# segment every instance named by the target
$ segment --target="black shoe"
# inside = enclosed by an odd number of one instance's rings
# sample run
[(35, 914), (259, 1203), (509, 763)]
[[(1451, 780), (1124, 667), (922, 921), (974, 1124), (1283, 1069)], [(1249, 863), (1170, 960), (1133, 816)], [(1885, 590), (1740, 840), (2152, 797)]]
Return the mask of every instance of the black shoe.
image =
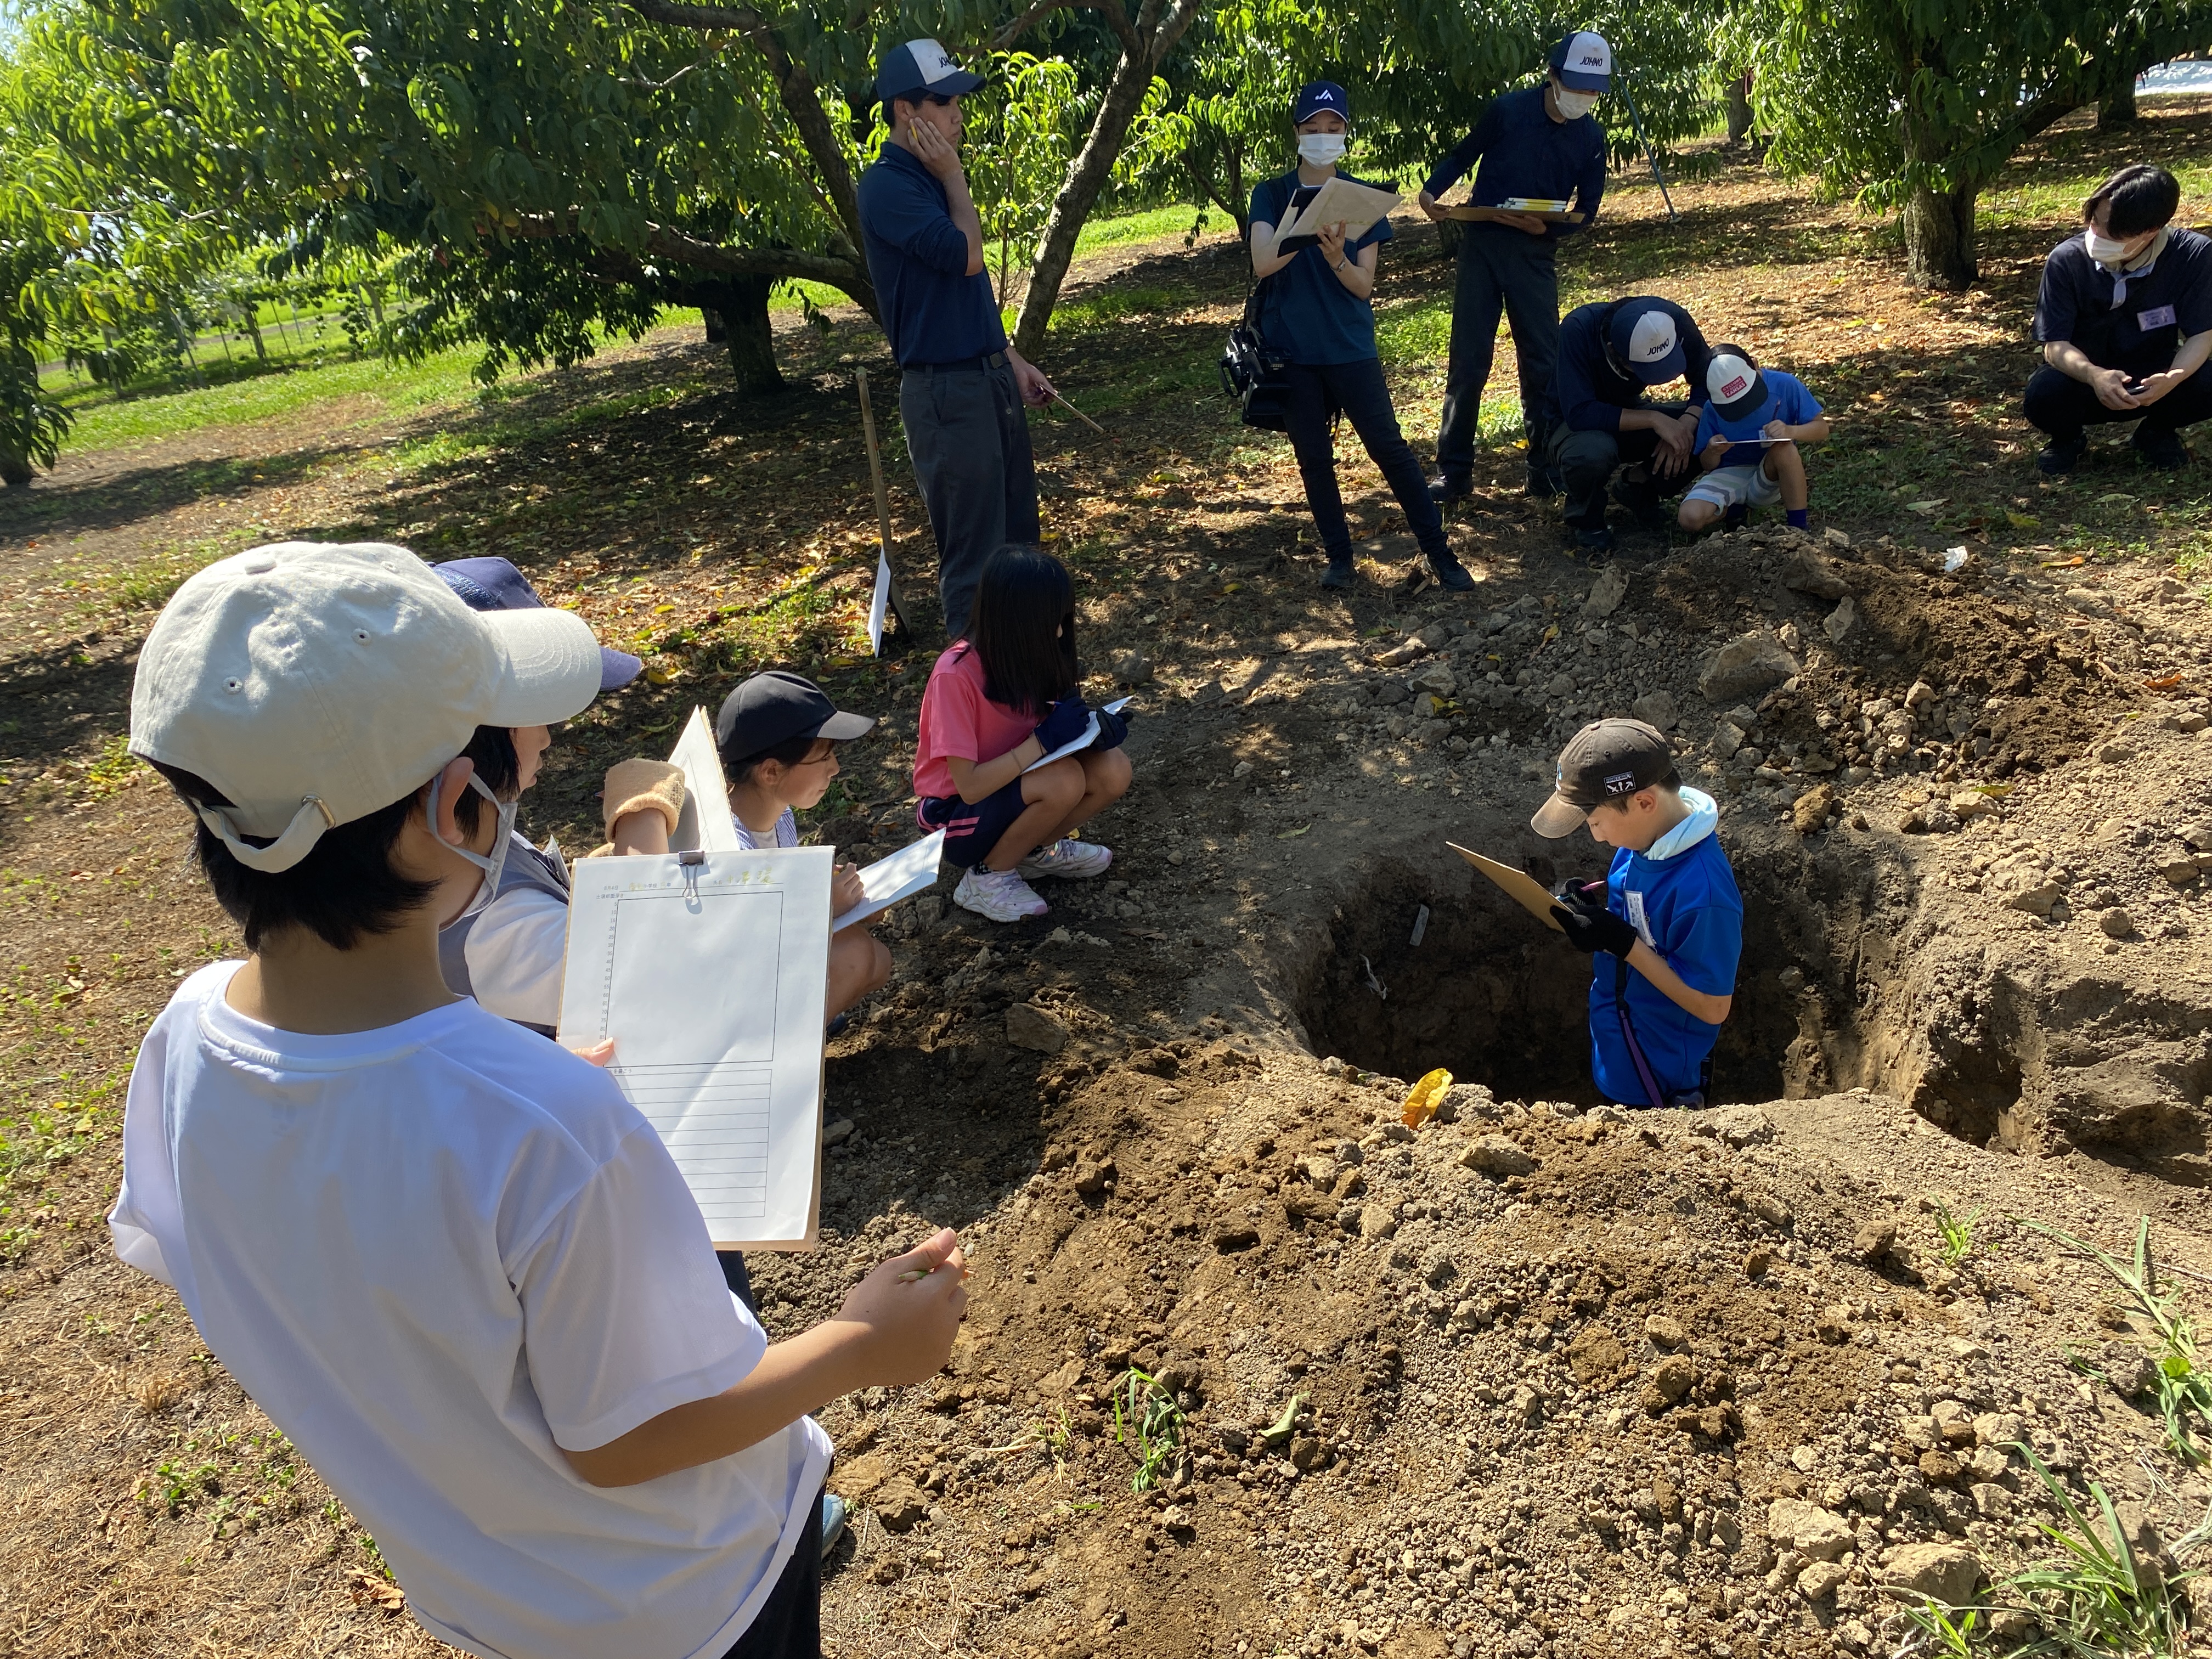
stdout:
[(1575, 544), (1578, 552), (1587, 555), (1607, 554), (1613, 549), (1615, 539), (1610, 527), (1600, 526), (1595, 528), (1577, 528), (1575, 532)]
[(1446, 590), (1451, 592), (1469, 592), (1477, 585), (1472, 575), (1455, 556), (1448, 552), (1440, 556), (1431, 556), (1427, 561), (1428, 569), (1433, 579)]
[(2185, 467), (2190, 459), (2189, 452), (2174, 430), (2165, 428), (2147, 434), (2140, 426), (2130, 443), (2146, 465), (2160, 470), (2173, 471)]
[(1552, 500), (1560, 493), (1560, 484), (1550, 468), (1546, 466), (1532, 466), (1528, 471), (1523, 489), (1524, 495), (1539, 500)]
[(2086, 434), (2077, 434), (2072, 440), (2055, 440), (2039, 454), (2036, 462), (2037, 471), (2046, 476), (2060, 476), (2070, 471), (2081, 462), (2087, 447)]
[(1430, 496), (1440, 504), (1445, 504), (1468, 497), (1472, 492), (1472, 482), (1469, 477), (1446, 472), (1431, 481), (1428, 487)]
[(833, 1041), (842, 1034), (849, 1028), (851, 1022), (849, 1011), (841, 1012), (831, 1019), (825, 1027), (824, 1036), (825, 1041)]
[(1355, 571), (1352, 561), (1349, 557), (1340, 560), (1330, 558), (1320, 579), (1319, 585), (1324, 589), (1342, 589), (1352, 586), (1355, 579)]
[(1656, 491), (1650, 483), (1623, 481), (1613, 486), (1611, 493), (1613, 501), (1630, 513), (1641, 528), (1651, 532), (1663, 531), (1668, 520)]
[(1732, 531), (1741, 528), (1747, 523), (1748, 507), (1745, 503), (1738, 502), (1727, 507), (1723, 513), (1723, 526), (1725, 531)]

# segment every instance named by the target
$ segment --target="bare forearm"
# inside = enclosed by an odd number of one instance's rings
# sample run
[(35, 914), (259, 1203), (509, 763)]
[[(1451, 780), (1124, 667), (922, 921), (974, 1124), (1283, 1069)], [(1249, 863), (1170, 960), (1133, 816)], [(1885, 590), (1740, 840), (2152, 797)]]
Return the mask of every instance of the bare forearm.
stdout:
[(1375, 266), (1364, 256), (1358, 259), (1345, 258), (1334, 268), (1334, 273), (1342, 286), (1355, 295), (1364, 299), (1370, 297), (1375, 274)]
[(2167, 372), (2179, 378), (2193, 374), (2212, 354), (2212, 330), (2189, 337), (2184, 343)]
[(1276, 250), (1276, 227), (1261, 222), (1255, 222), (1250, 228), (1251, 264), (1255, 279), (1263, 279), (1274, 274), (1290, 264), (1295, 254), (1279, 254)]
[(595, 1487), (628, 1486), (726, 1457), (760, 1442), (808, 1413), (869, 1382), (862, 1351), (866, 1328), (834, 1319), (789, 1340), (771, 1346), (745, 1380), (722, 1394), (670, 1409), (604, 1446), (584, 1451), (562, 1449), (579, 1476)]
[(2086, 383), (2096, 367), (2079, 348), (2069, 341), (2055, 341), (2045, 343), (2043, 355), (2047, 364), (2069, 377)]
[(980, 763), (957, 758), (948, 759), (947, 766), (961, 799), (969, 805), (977, 804), (1015, 780), (1045, 754), (1041, 741), (1033, 734), (1013, 750), (989, 762)]
[(610, 836), (615, 855), (647, 854), (664, 854), (669, 852), (669, 828), (665, 816), (657, 811), (643, 811), (623, 815), (613, 826)]
[(1732, 997), (1711, 995), (1689, 988), (1656, 951), (1639, 939), (1626, 959), (1629, 965), (1684, 1011), (1708, 1024), (1718, 1025), (1725, 1022), (1732, 1005)]

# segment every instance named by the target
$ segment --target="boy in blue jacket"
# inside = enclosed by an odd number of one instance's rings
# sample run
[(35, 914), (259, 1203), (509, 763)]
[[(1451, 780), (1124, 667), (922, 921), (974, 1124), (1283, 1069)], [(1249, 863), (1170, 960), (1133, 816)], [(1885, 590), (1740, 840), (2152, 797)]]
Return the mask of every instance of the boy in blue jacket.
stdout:
[(1585, 824), (1593, 839), (1616, 849), (1605, 883), (1569, 888), (1552, 912), (1571, 944), (1596, 958), (1589, 1004), (1594, 1076), (1606, 1098), (1627, 1106), (1703, 1106), (1711, 1094), (1711, 1054), (1730, 1008), (1741, 948), (1743, 906), (1729, 864), (1717, 839), (1717, 806), (1709, 796), (1681, 783), (1668, 738), (1642, 720), (1608, 718), (1577, 732), (1559, 757), (1554, 793), (1531, 821), (1538, 835), (1557, 839)]

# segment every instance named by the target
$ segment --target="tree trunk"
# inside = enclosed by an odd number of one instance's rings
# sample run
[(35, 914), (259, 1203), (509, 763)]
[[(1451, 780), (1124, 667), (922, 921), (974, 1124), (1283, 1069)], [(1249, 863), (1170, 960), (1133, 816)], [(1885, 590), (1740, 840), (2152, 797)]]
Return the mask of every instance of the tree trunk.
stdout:
[(776, 362), (768, 304), (775, 278), (757, 276), (732, 278), (725, 284), (728, 302), (715, 307), (724, 327), (727, 350), (739, 392), (750, 395), (778, 395), (787, 389)]
[(2135, 122), (2137, 118), (2135, 83), (2131, 77), (2124, 85), (2108, 93), (2100, 103), (2097, 125), (2100, 131), (2108, 130)]
[(1039, 352), (1083, 224), (1108, 182), (1158, 64), (1164, 61), (1197, 11), (1201, 0), (1178, 0), (1164, 21), (1151, 26), (1158, 0), (1150, 0), (1141, 12), (1134, 39), (1127, 39), (1087, 138), (1057, 193), (1041, 240), (1018, 318), (1013, 344), (1022, 355), (1033, 360)]
[(1749, 95), (1749, 74), (1745, 72), (1732, 78), (1726, 89), (1727, 143), (1732, 146), (1741, 144), (1753, 131), (1753, 118)]
[(1913, 186), (1904, 211), (1908, 279), (1914, 286), (1959, 291), (1972, 286), (1978, 276), (1975, 233), (1976, 186), (1962, 186), (1943, 192), (1925, 186)]
[(33, 470), (28, 457), (0, 441), (0, 486), (13, 488), (27, 488), (33, 482)]
[(714, 344), (726, 343), (727, 331), (720, 313), (710, 307), (702, 307), (701, 311), (704, 329), (704, 339), (707, 343)]

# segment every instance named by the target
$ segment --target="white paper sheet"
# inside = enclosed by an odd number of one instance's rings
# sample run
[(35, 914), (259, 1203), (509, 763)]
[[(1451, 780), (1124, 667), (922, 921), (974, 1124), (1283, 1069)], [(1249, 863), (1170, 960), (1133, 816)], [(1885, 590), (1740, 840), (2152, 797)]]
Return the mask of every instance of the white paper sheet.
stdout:
[(712, 726), (702, 708), (696, 707), (669, 760), (684, 773), (685, 800), (670, 842), (672, 850), (737, 851), (740, 848)]
[(817, 848), (750, 852), (707, 851), (701, 864), (685, 868), (677, 854), (581, 860), (575, 867), (559, 1031), (563, 1044), (580, 1048), (611, 1036), (617, 1047), (608, 1073), (662, 1136), (698, 1203), (718, 1249), (811, 1249), (818, 1226), (821, 1109), (831, 849)]
[[(1024, 772), (1033, 770), (1090, 746), (1100, 734), (1100, 723), (1097, 711), (1090, 713), (1085, 731), (1073, 739), (1042, 757)], [(1126, 696), (1103, 706), (1107, 712), (1117, 714), (1129, 704), (1133, 698)]]
[(945, 832), (940, 830), (864, 868), (860, 872), (866, 898), (834, 920), (832, 931), (840, 931), (872, 916), (933, 884), (938, 877)]
[(886, 551), (879, 542), (879, 557), (872, 599), (868, 626), (872, 655), (880, 656), (893, 576)]
[(1341, 222), (1345, 226), (1347, 242), (1364, 235), (1376, 222), (1386, 216), (1402, 199), (1397, 192), (1358, 183), (1340, 176), (1333, 176), (1322, 184), (1305, 209), (1291, 224), (1277, 228), (1277, 246), (1288, 238), (1317, 234), (1320, 227)]

